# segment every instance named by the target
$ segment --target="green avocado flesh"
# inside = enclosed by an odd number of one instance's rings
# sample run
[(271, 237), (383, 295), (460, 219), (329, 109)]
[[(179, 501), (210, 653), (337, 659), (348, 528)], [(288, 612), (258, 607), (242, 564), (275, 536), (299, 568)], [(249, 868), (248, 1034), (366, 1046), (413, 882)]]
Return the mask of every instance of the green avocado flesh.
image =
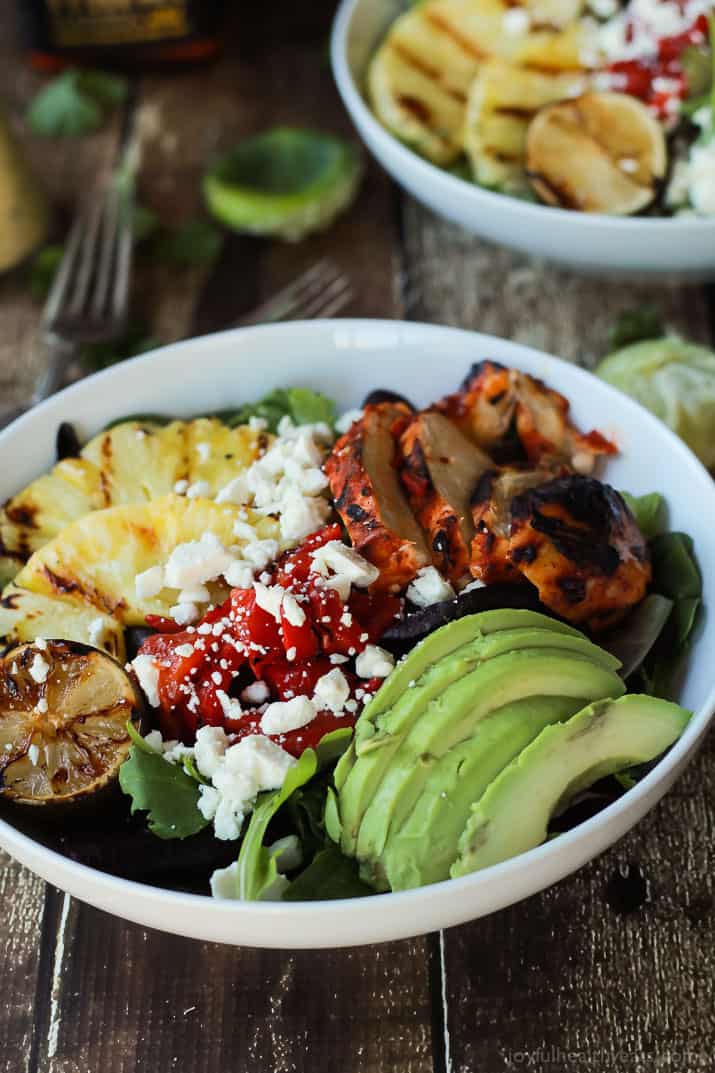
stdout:
[[(468, 736), (473, 722), (506, 703), (535, 695), (569, 695), (585, 701), (606, 695), (619, 696), (623, 691), (622, 682), (611, 668), (618, 663), (606, 653), (601, 654), (607, 666), (598, 666), (590, 656), (601, 651), (585, 639), (549, 630), (522, 627), (479, 636), (429, 667), (419, 679), (412, 679), (392, 708), (375, 715), (371, 735), (361, 736), (363, 714), (357, 724), (354, 745), (335, 782), (340, 792), (340, 814), (343, 826), (341, 843), (344, 852), (365, 858), (380, 852), (384, 841), (382, 824), (390, 822), (397, 802), (390, 794), (403, 772), (403, 761), (411, 767), (416, 764), (411, 785), (417, 789), (419, 776), (426, 773), (424, 754), (437, 754)], [(407, 790), (400, 801), (399, 815), (407, 808)], [(561, 687), (564, 676), (569, 680), (569, 687)], [(373, 823), (382, 833), (375, 834)]]
[(458, 843), (458, 855), (449, 872), (454, 877), (461, 876), (497, 863), (533, 848), (545, 841), (550, 817), (565, 807), (575, 794), (599, 779), (629, 766), (653, 760), (671, 746), (685, 729), (691, 713), (670, 702), (644, 695), (628, 695), (616, 700), (604, 700), (591, 704), (564, 723), (546, 727), (497, 777), (475, 805)]

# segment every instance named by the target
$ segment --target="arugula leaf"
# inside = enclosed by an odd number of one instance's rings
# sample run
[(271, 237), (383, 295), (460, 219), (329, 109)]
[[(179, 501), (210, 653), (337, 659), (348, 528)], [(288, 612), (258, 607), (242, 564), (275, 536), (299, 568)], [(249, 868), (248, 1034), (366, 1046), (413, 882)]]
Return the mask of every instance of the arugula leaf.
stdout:
[(666, 333), (658, 313), (653, 307), (645, 306), (640, 308), (627, 310), (620, 314), (609, 335), (609, 353), (617, 351), (630, 344), (644, 340), (660, 338)]
[(325, 422), (332, 428), (335, 420), (336, 410), (334, 402), (320, 393), (304, 388), (277, 388), (256, 402), (244, 404), (225, 420), (232, 427), (247, 423), (251, 417), (260, 417), (267, 421), (269, 430), (275, 433), (282, 417), (289, 416), (297, 425)]
[(293, 792), (310, 780), (318, 771), (318, 759), (315, 750), (306, 749), (295, 764), (288, 772), (281, 788), (259, 796), (241, 845), (238, 860), (238, 897), (242, 900), (259, 900), (275, 887), (279, 875), (276, 858), (263, 843), (269, 822), (284, 803), (289, 799)]
[(219, 253), (223, 240), (220, 230), (208, 221), (196, 218), (188, 221), (178, 228), (161, 234), (153, 245), (152, 253), (158, 260), (184, 267), (193, 267), (208, 264), (214, 261)]
[(198, 810), (199, 785), (183, 768), (168, 761), (159, 753), (149, 747), (131, 725), (129, 731), (133, 742), (128, 758), (120, 767), (119, 780), (122, 791), (132, 799), (131, 812), (144, 811), (148, 813), (148, 828), (161, 839), (185, 838), (197, 833), (207, 826), (208, 822)]
[(674, 606), (674, 602), (661, 594), (651, 593), (638, 605), (618, 627), (601, 640), (602, 647), (621, 661), (622, 665), (620, 672), (621, 677), (626, 679), (638, 669), (644, 661), (660, 636), (669, 618)]
[(634, 496), (626, 492), (620, 493), (634, 517), (639, 529), (646, 538), (650, 540), (662, 532), (665, 524), (665, 501), (662, 495), (656, 492), (638, 496)]
[(336, 408), (334, 402), (321, 393), (305, 388), (291, 388), (287, 390), (289, 410), (295, 424), (308, 424), (325, 423), (332, 427), (336, 419)]
[(357, 862), (344, 856), (335, 844), (329, 843), (326, 847), (317, 853), (309, 866), (291, 882), (283, 894), (282, 901), (332, 900), (346, 898), (356, 898), (374, 895), (375, 891), (360, 879)]
[(77, 137), (98, 130), (102, 125), (109, 111), (126, 98), (128, 85), (126, 79), (98, 71), (82, 71), (71, 67), (41, 89), (31, 103), (27, 113), (27, 122), (33, 133), (43, 136), (58, 137)]

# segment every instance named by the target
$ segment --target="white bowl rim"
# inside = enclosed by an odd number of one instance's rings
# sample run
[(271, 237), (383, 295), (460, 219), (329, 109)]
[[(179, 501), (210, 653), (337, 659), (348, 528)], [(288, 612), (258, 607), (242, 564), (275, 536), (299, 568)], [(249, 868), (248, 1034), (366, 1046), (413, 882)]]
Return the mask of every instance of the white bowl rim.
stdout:
[(482, 205), (486, 211), (498, 205), (528, 223), (536, 214), (541, 215), (545, 211), (553, 216), (572, 221), (574, 227), (582, 227), (586, 230), (611, 228), (622, 237), (637, 232), (641, 238), (646, 231), (651, 233), (681, 231), (683, 235), (706, 228), (715, 232), (715, 216), (677, 216), (669, 217), (617, 216), (600, 213), (584, 213), (539, 203), (533, 203), (470, 183), (434, 164), (401, 142), (380, 123), (366, 103), (355, 81), (347, 56), (347, 39), (352, 17), (363, 0), (342, 0), (331, 29), (330, 49), (333, 74), (338, 88), (351, 113), (356, 112), (362, 123), (369, 127), (374, 138), (388, 151), (395, 153), (403, 166), (412, 169), (426, 180), (441, 188), (443, 196), (455, 195), (473, 197), (475, 205)]
[[(715, 710), (715, 681), (704, 704), (693, 714), (685, 731), (654, 769), (622, 797), (571, 830), (527, 852), (469, 875), (399, 892), (378, 893), (363, 901), (379, 910), (387, 898), (391, 907), (403, 906), (405, 910), (424, 899), (476, 888), (484, 881), (505, 880), (525, 868), (549, 860), (603, 828), (642, 799), (674, 769), (705, 732)], [(221, 917), (235, 917), (239, 914), (267, 919), (288, 915), (309, 917), (322, 910), (342, 920), (355, 913), (357, 898), (300, 902), (248, 902), (215, 900), (206, 895), (184, 893), (118, 877), (75, 861), (24, 834), (7, 821), (0, 819), (1, 845), (11, 853), (18, 848), (18, 857), (39, 856), (81, 885), (85, 879), (102, 891), (142, 896), (145, 904), (199, 910)], [(57, 399), (70, 400), (74, 394), (84, 392), (88, 383), (112, 382), (127, 368), (160, 361), (184, 350), (212, 346), (214, 340), (254, 334), (310, 332), (322, 331), (329, 335), (338, 330), (383, 330), (393, 334), (396, 323), (421, 334), (438, 336), (448, 334), (467, 336), (487, 350), (494, 341), (514, 349), (515, 354), (526, 353), (551, 365), (564, 365), (587, 386), (593, 375), (576, 365), (523, 344), (472, 331), (440, 325), (383, 319), (349, 318), (336, 320), (296, 321), (234, 329), (180, 341), (126, 361), (85, 378), (42, 403), (0, 432), (0, 450), (13, 431), (53, 408)], [(712, 477), (683, 441), (648, 411), (610, 385), (599, 381), (605, 392), (636, 413), (639, 421), (650, 425), (654, 435), (661, 437), (695, 475), (712, 485)]]

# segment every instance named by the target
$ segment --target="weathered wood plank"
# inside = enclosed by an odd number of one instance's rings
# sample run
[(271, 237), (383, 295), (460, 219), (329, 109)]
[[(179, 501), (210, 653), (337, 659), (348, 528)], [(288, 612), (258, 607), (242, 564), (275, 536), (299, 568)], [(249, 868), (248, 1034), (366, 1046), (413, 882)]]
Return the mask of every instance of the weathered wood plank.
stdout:
[(0, 977), (2, 984), (0, 995), (0, 1073), (31, 1073), (30, 1058), (33, 1033), (35, 995), (38, 987), (45, 884), (7, 856), (0, 849), (0, 903), (2, 907), (3, 941), (0, 945)]

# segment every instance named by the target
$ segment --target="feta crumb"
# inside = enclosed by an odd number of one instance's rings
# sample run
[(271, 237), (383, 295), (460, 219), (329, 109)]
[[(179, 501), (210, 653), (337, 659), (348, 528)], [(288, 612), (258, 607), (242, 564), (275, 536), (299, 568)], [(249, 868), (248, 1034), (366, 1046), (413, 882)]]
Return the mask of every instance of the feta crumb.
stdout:
[(305, 623), (306, 619), (305, 613), (296, 599), (291, 593), (286, 592), (282, 601), (282, 614), (286, 619), (289, 624), (295, 627), (300, 627)]
[(293, 699), (281, 702), (274, 702), (268, 705), (261, 719), (261, 731), (267, 735), (277, 735), (289, 732), (305, 726), (313, 720), (318, 712), (312, 700), (305, 696), (298, 696)]
[(440, 574), (433, 565), (419, 569), (417, 576), (409, 586), (406, 593), (407, 597), (415, 606), (424, 608), (436, 603), (454, 598), (455, 594), (453, 587)]
[[(293, 757), (264, 735), (251, 735), (224, 750), (217, 760), (211, 777), (212, 786), (201, 786), (198, 806), (205, 818), (213, 820), (215, 836), (221, 840), (233, 840), (239, 838), (244, 817), (255, 801), (257, 794), (265, 790), (277, 789), (281, 787), (288, 771), (296, 762)], [(207, 729), (215, 730), (221, 728), (201, 728), (197, 735), (197, 765), (198, 761), (198, 737)]]
[(33, 646), (37, 649), (43, 652), (47, 651), (48, 647), (46, 638), (41, 637), (36, 637), (33, 642)]
[(199, 456), (200, 461), (204, 462), (208, 461), (211, 453), (211, 449), (209, 444), (205, 442), (201, 442), (196, 445), (196, 450)]
[(185, 643), (176, 647), (174, 651), (175, 654), (183, 658), (191, 657), (194, 653), (195, 649), (193, 645), (189, 643)]
[[(250, 492), (245, 474), (240, 474), (231, 480), (221, 488), (215, 498), (215, 503), (220, 504), (226, 503), (240, 505), (247, 503), (250, 498)], [(244, 525), (247, 523), (237, 522), (235, 526)], [(235, 535), (241, 535), (236, 532), (236, 528), (234, 528)]]
[(376, 645), (368, 644), (363, 652), (358, 655), (355, 664), (357, 674), (362, 678), (385, 678), (390, 674), (395, 665), (394, 656), (386, 650)]
[(205, 532), (200, 540), (182, 543), (175, 547), (167, 561), (164, 572), (164, 583), (166, 587), (182, 590), (191, 588), (221, 576), (234, 560), (233, 556), (212, 532)]
[(293, 662), (296, 658), (297, 650), (295, 646), (290, 646), (286, 651), (286, 658), (289, 662)]
[(254, 578), (253, 568), (247, 563), (240, 560), (236, 560), (225, 569), (223, 575), (228, 585), (232, 588), (243, 589), (247, 589), (252, 587)]
[(183, 590), (181, 590), (177, 601), (179, 604), (192, 603), (207, 603), (210, 599), (210, 591), (203, 585), (197, 585)]
[(242, 549), (242, 556), (246, 560), (257, 570), (262, 570), (277, 558), (280, 549), (277, 541), (272, 539), (267, 539), (263, 540), (258, 540), (245, 545)]
[(44, 697), (40, 697), (37, 702), (35, 706), (35, 711), (39, 714), (43, 714), (47, 713), (48, 709), (48, 700)]
[(161, 591), (164, 586), (164, 570), (162, 566), (156, 565), (142, 572), (135, 577), (135, 590), (137, 598), (141, 600), (151, 598), (155, 596)]
[(194, 748), (196, 766), (200, 774), (207, 778), (212, 778), (223, 760), (229, 744), (229, 739), (222, 727), (210, 726), (203, 726), (198, 729)]
[(188, 499), (203, 498), (208, 497), (210, 493), (210, 486), (208, 482), (204, 480), (199, 480), (189, 486), (186, 491), (186, 496)]
[(137, 680), (151, 707), (157, 708), (159, 704), (158, 685), (159, 669), (152, 656), (145, 654), (138, 654), (130, 664), (136, 676)]
[(153, 730), (144, 736), (144, 741), (148, 747), (157, 752), (163, 752), (163, 747), (164, 743), (162, 735), (159, 730)]
[(268, 424), (267, 419), (254, 415), (249, 418), (248, 425), (251, 430), (257, 432), (265, 432), (268, 428)]
[(358, 704), (357, 700), (353, 699), (349, 699), (345, 704), (345, 710), (352, 714), (357, 710)]
[(223, 690), (216, 690), (216, 696), (220, 704), (225, 718), (230, 719), (237, 719), (243, 714), (243, 710), (239, 700), (230, 696)]
[(285, 594), (285, 590), (279, 585), (267, 586), (259, 582), (254, 582), (254, 589), (256, 597), (256, 604), (274, 618), (278, 624), (281, 620), (281, 607)]
[(198, 606), (193, 603), (178, 603), (170, 608), (170, 617), (179, 625), (186, 625), (196, 622), (200, 617), (200, 612)]
[(362, 419), (363, 415), (363, 410), (359, 409), (355, 409), (347, 411), (341, 415), (335, 423), (335, 427), (338, 433), (342, 434), (346, 433), (355, 422)]
[(350, 691), (348, 682), (341, 670), (336, 667), (318, 680), (315, 686), (313, 700), (319, 709), (327, 709), (337, 714), (342, 711), (349, 696)]
[(225, 868), (213, 870), (210, 880), (210, 888), (212, 897), (217, 899), (228, 900), (237, 900), (239, 896), (238, 871), (238, 862), (237, 860)]
[(521, 35), (526, 33), (529, 29), (531, 25), (531, 18), (529, 12), (520, 7), (515, 7), (506, 11), (502, 18), (502, 25), (506, 33), (513, 35)]
[(329, 657), (330, 664), (337, 665), (349, 662), (349, 657), (338, 653), (332, 653)]
[(184, 479), (176, 481), (173, 487), (174, 493), (178, 495), (184, 495), (187, 491), (189, 484), (188, 480)]
[(215, 685), (221, 685), (223, 680), (222, 674), (218, 671), (213, 671), (211, 674), (211, 679)]
[(29, 673), (35, 682), (39, 684), (45, 682), (49, 673), (50, 665), (39, 652), (36, 652), (29, 668)]
[(462, 593), (465, 593), (477, 590), (486, 587), (485, 582), (480, 579), (475, 579), (472, 581), (461, 590)]
[(316, 497), (305, 497), (297, 488), (287, 492), (280, 502), (280, 524), (281, 536), (284, 541), (291, 544), (296, 544), (317, 530), (327, 519), (331, 510), (330, 504), (324, 499)]
[(258, 706), (266, 701), (270, 695), (268, 687), (265, 682), (259, 681), (250, 684), (244, 688), (241, 694), (241, 698), (245, 703)]
[(31, 764), (34, 766), (36, 766), (39, 759), (40, 752), (39, 747), (35, 744), (31, 744), (28, 750), (27, 754)]
[(352, 548), (337, 540), (331, 541), (314, 551), (311, 556), (313, 569), (326, 580), (328, 587), (335, 588), (343, 600), (347, 600), (352, 585), (364, 588), (373, 583), (379, 575), (379, 570), (371, 564)]

